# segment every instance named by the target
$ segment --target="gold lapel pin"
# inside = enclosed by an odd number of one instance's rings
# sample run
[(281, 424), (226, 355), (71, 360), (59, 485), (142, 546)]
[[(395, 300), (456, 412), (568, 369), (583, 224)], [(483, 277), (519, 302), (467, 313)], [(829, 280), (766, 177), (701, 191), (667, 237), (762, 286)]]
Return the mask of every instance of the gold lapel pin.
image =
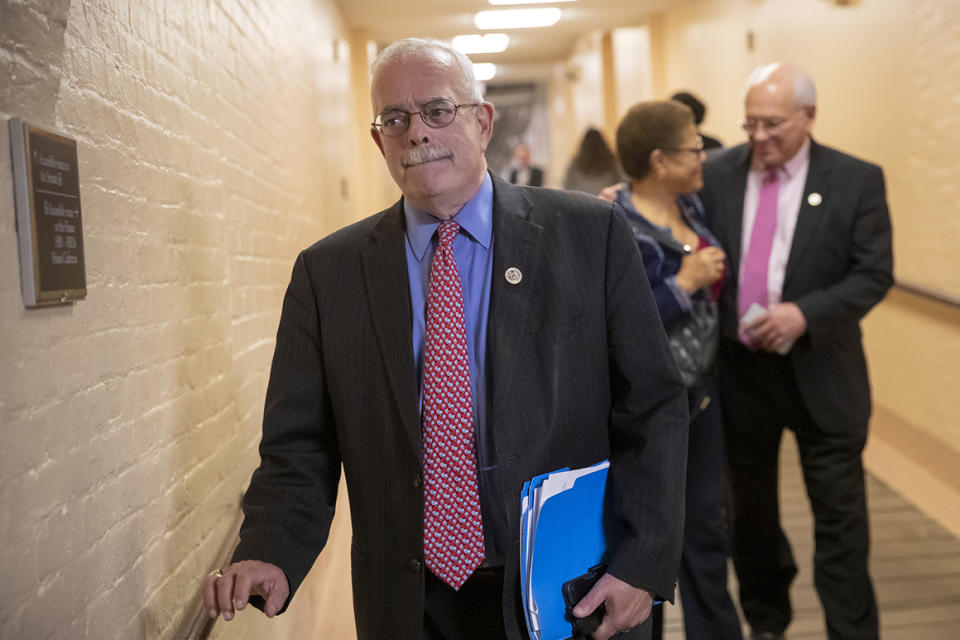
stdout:
[(808, 197), (807, 200), (810, 205), (815, 207), (820, 205), (822, 203), (823, 199), (820, 193), (816, 192), (811, 192)]
[(510, 267), (505, 271), (504, 276), (507, 282), (512, 285), (515, 285), (520, 283), (522, 279), (522, 273), (519, 268), (514, 267)]

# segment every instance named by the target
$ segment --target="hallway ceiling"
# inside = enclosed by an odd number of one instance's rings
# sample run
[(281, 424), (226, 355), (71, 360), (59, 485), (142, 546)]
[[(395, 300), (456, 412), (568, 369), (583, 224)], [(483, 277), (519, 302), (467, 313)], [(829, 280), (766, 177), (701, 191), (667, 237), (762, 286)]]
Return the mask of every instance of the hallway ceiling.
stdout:
[(350, 27), (361, 30), (371, 39), (383, 44), (406, 37), (423, 35), (448, 40), (458, 34), (484, 33), (474, 26), (474, 16), (478, 11), (517, 8), (559, 7), (564, 15), (555, 26), (544, 28), (503, 30), (511, 37), (507, 51), (495, 54), (470, 55), (475, 62), (493, 62), (499, 66), (498, 78), (526, 79), (549, 74), (550, 63), (565, 59), (571, 52), (575, 40), (581, 35), (593, 30), (632, 25), (669, 4), (671, 0), (580, 0), (548, 4), (510, 5), (492, 5), (484, 0), (335, 0)]

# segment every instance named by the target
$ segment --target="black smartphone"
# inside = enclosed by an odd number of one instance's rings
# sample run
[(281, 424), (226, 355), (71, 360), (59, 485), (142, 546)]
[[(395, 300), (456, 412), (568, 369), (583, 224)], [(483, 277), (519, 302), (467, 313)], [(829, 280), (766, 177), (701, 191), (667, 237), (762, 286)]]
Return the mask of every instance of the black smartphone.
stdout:
[(589, 569), (587, 573), (563, 583), (562, 591), (566, 608), (566, 617), (572, 626), (573, 640), (579, 640), (589, 638), (594, 631), (598, 628), (605, 614), (605, 606), (601, 603), (594, 611), (584, 618), (576, 618), (572, 612), (577, 603), (582, 599), (605, 572), (605, 565), (597, 565)]

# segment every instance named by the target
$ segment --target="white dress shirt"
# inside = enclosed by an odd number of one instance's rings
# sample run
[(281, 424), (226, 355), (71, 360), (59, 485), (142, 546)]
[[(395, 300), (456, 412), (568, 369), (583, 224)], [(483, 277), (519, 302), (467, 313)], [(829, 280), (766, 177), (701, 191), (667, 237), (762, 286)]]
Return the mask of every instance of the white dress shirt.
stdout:
[[(777, 225), (772, 245), (768, 270), (768, 306), (781, 302), (783, 282), (802, 201), (810, 162), (810, 141), (808, 137), (796, 154), (777, 170), (780, 183), (777, 204)], [(739, 272), (741, 279), (743, 275), (743, 257), (747, 255), (758, 203), (760, 190), (766, 170), (749, 170), (744, 202), (741, 237), (741, 259)]]

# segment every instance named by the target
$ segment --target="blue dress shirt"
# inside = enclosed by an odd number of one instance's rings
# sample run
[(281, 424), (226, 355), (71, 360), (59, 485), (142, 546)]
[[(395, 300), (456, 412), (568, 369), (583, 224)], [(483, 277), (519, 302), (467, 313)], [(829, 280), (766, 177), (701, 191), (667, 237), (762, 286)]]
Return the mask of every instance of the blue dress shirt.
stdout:
[[(454, 217), (461, 229), (452, 246), (462, 285), (478, 467), (478, 477), (485, 538), (486, 560), (491, 565), (503, 564), (503, 540), (506, 530), (505, 515), (497, 498), (500, 494), (496, 474), (497, 462), (492, 439), (485, 422), (486, 396), (485, 354), (492, 270), (492, 211), (493, 189), (491, 177), (487, 174), (479, 190)], [(421, 414), (426, 312), (430, 269), (437, 244), (437, 229), (441, 221), (427, 213), (416, 210), (405, 198), (404, 207), (406, 238), (405, 248), (413, 318), (412, 334), (413, 352), (419, 382)]]

